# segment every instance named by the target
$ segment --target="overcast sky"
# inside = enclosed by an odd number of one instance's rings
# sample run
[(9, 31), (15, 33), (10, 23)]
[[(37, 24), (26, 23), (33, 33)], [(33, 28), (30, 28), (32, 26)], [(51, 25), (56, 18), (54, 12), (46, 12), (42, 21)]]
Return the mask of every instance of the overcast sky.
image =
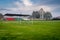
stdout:
[(4, 14), (8, 12), (9, 13), (16, 13), (27, 14), (31, 14), (33, 10), (36, 11), (40, 10), (40, 8), (42, 8), (46, 11), (48, 11), (52, 13), (53, 17), (60, 16), (60, 0), (0, 0), (0, 13), (3, 13)]

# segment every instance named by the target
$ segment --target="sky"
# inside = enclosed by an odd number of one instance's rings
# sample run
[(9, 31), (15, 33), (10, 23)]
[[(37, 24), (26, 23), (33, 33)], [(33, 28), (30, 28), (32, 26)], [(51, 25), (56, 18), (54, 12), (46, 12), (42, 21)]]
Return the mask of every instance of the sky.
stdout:
[(4, 14), (9, 13), (24, 14), (32, 14), (33, 11), (39, 11), (41, 7), (42, 8), (43, 8), (45, 12), (47, 11), (51, 12), (52, 16), (55, 17), (60, 16), (60, 0), (0, 0), (0, 13)]

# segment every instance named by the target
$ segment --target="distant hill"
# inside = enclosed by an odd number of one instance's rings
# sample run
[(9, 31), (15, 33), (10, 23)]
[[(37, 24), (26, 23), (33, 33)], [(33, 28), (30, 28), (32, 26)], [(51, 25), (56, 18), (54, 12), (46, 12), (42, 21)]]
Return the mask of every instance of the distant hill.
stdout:
[(0, 11), (10, 11), (12, 10), (1, 8), (0, 7)]
[(17, 13), (9, 9), (0, 8), (0, 13), (4, 14), (9, 13)]

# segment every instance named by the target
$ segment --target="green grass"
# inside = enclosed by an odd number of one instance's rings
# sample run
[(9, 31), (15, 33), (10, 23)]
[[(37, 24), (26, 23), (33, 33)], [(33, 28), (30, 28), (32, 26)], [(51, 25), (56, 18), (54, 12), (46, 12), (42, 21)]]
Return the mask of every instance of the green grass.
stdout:
[(60, 21), (32, 21), (34, 22), (30, 21), (20, 21), (22, 22), (18, 21), (0, 21), (0, 40), (60, 40)]

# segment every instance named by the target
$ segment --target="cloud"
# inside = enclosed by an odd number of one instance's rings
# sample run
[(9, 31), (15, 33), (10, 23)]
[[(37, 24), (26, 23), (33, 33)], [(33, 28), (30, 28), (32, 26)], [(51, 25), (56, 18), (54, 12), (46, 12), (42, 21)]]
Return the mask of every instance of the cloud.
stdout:
[(37, 11), (41, 9), (39, 8), (42, 8), (46, 11), (52, 11), (51, 8), (51, 7), (44, 5), (35, 5), (29, 0), (20, 0), (23, 2), (16, 1), (18, 2), (14, 2), (14, 5), (18, 6), (15, 8), (11, 8), (14, 12), (14, 10), (17, 11), (26, 12), (30, 11), (31, 12), (35, 10)]
[(33, 5), (31, 1), (29, 0), (21, 0), (25, 6), (32, 6)]
[(13, 1), (13, 6), (14, 4), (17, 8), (25, 6), (24, 5), (24, 4), (18, 1), (14, 2)]
[[(12, 11), (8, 11), (7, 12), (5, 11), (6, 14), (8, 12), (8, 13), (19, 13), (19, 14), (22, 13), (22, 14), (32, 14), (32, 11), (39, 11), (40, 10), (40, 8), (43, 8), (45, 11), (50, 11), (51, 13), (56, 7), (48, 6), (48, 5), (37, 5), (33, 3), (31, 0), (20, 0), (20, 1), (16, 1), (12, 3), (11, 5), (14, 5), (15, 6), (10, 8), (10, 7), (9, 8), (5, 8)], [(49, 0), (48, 0), (49, 1)], [(21, 2), (20, 1), (21, 1)], [(46, 1), (45, 2), (46, 2)]]

